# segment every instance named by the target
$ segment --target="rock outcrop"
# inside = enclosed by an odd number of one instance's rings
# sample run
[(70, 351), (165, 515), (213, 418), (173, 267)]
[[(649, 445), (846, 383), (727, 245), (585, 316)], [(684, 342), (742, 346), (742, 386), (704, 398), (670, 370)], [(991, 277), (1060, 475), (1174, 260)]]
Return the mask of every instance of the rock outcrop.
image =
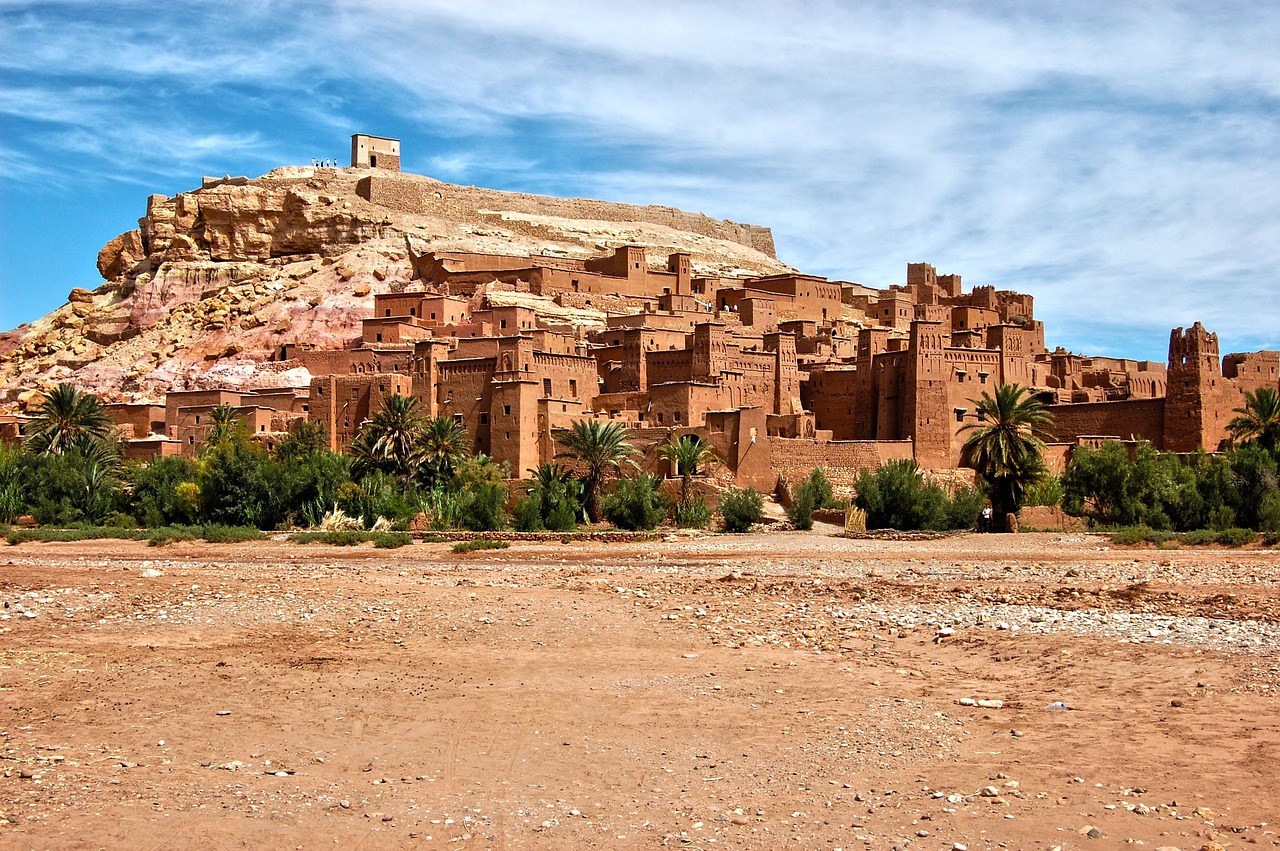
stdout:
[[(690, 252), (698, 275), (771, 274), (790, 270), (776, 259), (769, 229), (718, 220), (665, 207), (644, 207), (589, 200), (553, 198), (450, 185), (422, 176), (368, 170), (284, 167), (259, 178), (206, 179), (200, 188), (174, 196), (151, 195), (138, 227), (110, 240), (98, 254), (97, 265), (106, 282), (95, 291), (72, 290), (65, 305), (36, 321), (0, 335), (0, 408), (13, 409), (22, 395), (69, 380), (109, 401), (157, 399), (170, 389), (305, 383), (308, 377), (285, 372), (272, 358), (289, 342), (339, 348), (359, 335), (361, 320), (370, 314), (374, 295), (411, 287), (414, 274), (408, 251), (460, 251), (572, 258), (600, 256), (625, 243), (646, 246), (656, 264), (673, 251)], [(594, 321), (592, 317), (571, 317), (547, 300), (544, 309), (559, 322)]]

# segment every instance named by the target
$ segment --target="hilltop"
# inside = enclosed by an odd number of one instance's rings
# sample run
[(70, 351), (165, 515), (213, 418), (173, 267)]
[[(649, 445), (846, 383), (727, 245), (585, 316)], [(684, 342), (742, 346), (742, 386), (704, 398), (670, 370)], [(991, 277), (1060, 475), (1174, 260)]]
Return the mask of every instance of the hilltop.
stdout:
[[(258, 178), (205, 178), (202, 187), (173, 196), (151, 195), (138, 228), (121, 234), (101, 249), (97, 266), (106, 282), (95, 290), (73, 289), (65, 305), (36, 321), (0, 335), (0, 406), (11, 408), (59, 382), (71, 381), (109, 401), (154, 400), (175, 389), (306, 385), (308, 378), (268, 361), (283, 344), (298, 341), (336, 349), (359, 336), (361, 320), (371, 314), (374, 294), (417, 289), (410, 256), (432, 250), (583, 259), (623, 245), (640, 245), (656, 260), (676, 251), (691, 253), (694, 270), (705, 275), (771, 274), (793, 270), (776, 259), (770, 230), (659, 206), (639, 206), (584, 199), (565, 199), (452, 185), (423, 176), (361, 168), (282, 167)], [(603, 323), (604, 312), (568, 311), (534, 301), (532, 305), (560, 322), (578, 326)]]

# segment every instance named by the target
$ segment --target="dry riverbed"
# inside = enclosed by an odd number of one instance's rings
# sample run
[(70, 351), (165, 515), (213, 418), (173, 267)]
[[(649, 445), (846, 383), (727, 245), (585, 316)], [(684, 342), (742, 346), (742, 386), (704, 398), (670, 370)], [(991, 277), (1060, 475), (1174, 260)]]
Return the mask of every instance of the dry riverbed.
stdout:
[(219, 546), (188, 542), (155, 549), (138, 542), (30, 543), (0, 549), (0, 848), (324, 847), (1058, 849), (1130, 847), (1195, 849), (1280, 847), (1280, 550), (1121, 549), (1086, 534), (969, 535), (918, 541), (844, 540), (821, 528), (813, 533), (687, 536), (639, 544), (514, 544), (509, 550), (453, 555), (446, 544), (420, 544), (394, 551), (274, 542)]

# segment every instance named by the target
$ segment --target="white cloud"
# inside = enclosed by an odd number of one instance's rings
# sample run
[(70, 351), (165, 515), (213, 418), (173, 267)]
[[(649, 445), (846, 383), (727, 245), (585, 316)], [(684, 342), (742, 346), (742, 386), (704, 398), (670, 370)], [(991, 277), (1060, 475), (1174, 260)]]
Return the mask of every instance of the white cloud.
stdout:
[[(907, 261), (928, 260), (969, 280), (1031, 291), (1054, 338), (1088, 344), (1088, 331), (1132, 327), (1137, 354), (1159, 355), (1169, 327), (1201, 319), (1231, 341), (1279, 345), (1280, 310), (1269, 283), (1280, 226), (1280, 58), (1280, 10), (1266, 4), (1072, 3), (658, 2), (626, 7), (601, 3), (453, 2), (446, 0), (340, 0), (330, 3), (219, 7), (185, 3), (157, 20), (146, 3), (116, 3), (117, 23), (104, 29), (97, 20), (51, 22), (32, 5), (6, 4), (10, 41), (28, 48), (0, 56), (0, 65), (31, 81), (0, 94), (0, 111), (37, 113), (66, 157), (105, 157), (111, 148), (158, 135), (165, 140), (164, 170), (291, 151), (280, 131), (290, 123), (333, 131), (371, 114), (403, 136), (407, 163), (422, 162), (439, 177), (674, 205), (773, 226), (783, 260), (804, 269), (881, 285), (901, 281)], [(199, 114), (148, 115), (137, 86), (171, 91), (166, 103), (250, 87), (281, 109), (282, 126), (202, 126)]]

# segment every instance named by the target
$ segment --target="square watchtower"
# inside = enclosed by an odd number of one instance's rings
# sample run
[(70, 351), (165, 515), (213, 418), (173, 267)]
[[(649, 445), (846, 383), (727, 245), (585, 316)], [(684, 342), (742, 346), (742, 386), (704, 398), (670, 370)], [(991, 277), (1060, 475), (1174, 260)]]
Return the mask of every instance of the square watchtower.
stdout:
[(383, 170), (400, 172), (400, 140), (363, 134), (354, 134), (351, 143), (351, 167), (356, 168), (377, 168)]

